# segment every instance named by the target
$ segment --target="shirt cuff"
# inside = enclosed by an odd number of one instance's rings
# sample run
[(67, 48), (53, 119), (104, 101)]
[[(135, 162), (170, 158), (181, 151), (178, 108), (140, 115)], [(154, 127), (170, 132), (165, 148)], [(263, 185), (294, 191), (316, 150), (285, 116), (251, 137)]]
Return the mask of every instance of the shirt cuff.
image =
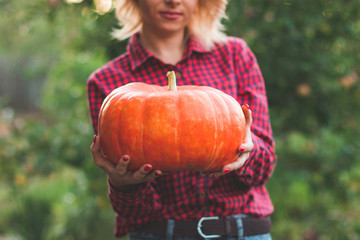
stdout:
[(261, 138), (253, 134), (253, 139), (254, 147), (250, 154), (248, 159), (241, 168), (236, 171), (237, 174), (240, 178), (242, 182), (248, 185), (260, 185), (264, 183), (268, 177), (269, 172), (269, 168), (271, 164), (270, 161), (270, 157), (268, 153), (266, 153), (264, 142)]
[(111, 201), (114, 202), (119, 202), (133, 204), (131, 203), (143, 201), (142, 200), (145, 195), (149, 185), (149, 183), (144, 183), (136, 185), (133, 189), (124, 191), (120, 190), (119, 190), (112, 185), (109, 180), (107, 180), (108, 184), (109, 191), (108, 195)]

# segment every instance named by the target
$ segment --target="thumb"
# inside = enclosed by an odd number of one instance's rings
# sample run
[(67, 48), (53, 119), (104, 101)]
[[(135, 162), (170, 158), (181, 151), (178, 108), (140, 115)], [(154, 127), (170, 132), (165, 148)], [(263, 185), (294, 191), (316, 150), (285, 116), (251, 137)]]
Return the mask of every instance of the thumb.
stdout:
[(252, 123), (252, 113), (248, 104), (244, 104), (246, 105), (242, 105), (241, 107), (243, 111), (245, 117), (246, 123), (246, 127), (249, 128), (250, 128), (250, 127)]

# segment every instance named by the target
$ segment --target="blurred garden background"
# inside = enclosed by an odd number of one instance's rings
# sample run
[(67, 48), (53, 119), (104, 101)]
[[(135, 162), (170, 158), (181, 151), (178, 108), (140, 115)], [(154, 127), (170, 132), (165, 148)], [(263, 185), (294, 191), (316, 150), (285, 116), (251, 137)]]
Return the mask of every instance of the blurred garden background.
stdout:
[[(87, 110), (85, 83), (91, 72), (124, 51), (125, 42), (117, 42), (111, 38), (110, 31), (117, 26), (113, 12), (103, 15), (97, 13), (91, 0), (0, 0), (0, 240), (95, 239), (113, 239), (114, 215), (107, 198), (107, 187), (104, 174), (94, 166), (89, 149), (93, 135)], [(327, 240), (360, 239), (360, 0), (277, 0), (273, 1), (253, 0), (231, 0), (228, 9), (229, 19), (225, 21), (228, 34), (244, 38), (256, 55), (266, 82), (272, 123), (277, 146), (278, 164), (272, 178), (267, 184), (275, 206), (272, 234), (274, 240)]]

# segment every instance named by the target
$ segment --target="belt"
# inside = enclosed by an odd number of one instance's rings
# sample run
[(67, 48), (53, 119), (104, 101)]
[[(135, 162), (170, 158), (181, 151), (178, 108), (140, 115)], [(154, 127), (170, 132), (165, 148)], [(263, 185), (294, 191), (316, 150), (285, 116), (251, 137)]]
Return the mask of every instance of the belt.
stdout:
[[(205, 238), (213, 238), (222, 236), (231, 237), (236, 237), (239, 231), (236, 220), (234, 217), (220, 219), (217, 217), (204, 217), (197, 221), (175, 221), (173, 236), (201, 236)], [(265, 234), (270, 232), (271, 224), (271, 220), (269, 216), (263, 218), (247, 217), (241, 219), (243, 227), (243, 236), (251, 236), (256, 235)], [(152, 234), (165, 236), (167, 231), (167, 221), (157, 221), (148, 223), (138, 229), (137, 232), (151, 233)]]

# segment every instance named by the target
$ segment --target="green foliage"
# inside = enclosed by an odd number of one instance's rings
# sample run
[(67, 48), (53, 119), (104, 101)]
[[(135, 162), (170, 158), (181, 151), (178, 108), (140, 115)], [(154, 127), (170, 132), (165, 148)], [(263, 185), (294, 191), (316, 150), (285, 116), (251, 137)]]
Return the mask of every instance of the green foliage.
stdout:
[[(278, 157), (277, 169), (267, 185), (275, 206), (273, 217), (273, 239), (354, 239), (359, 239), (360, 227), (360, 163), (360, 98), (360, 2), (353, 0), (286, 1), (232, 0), (228, 9), (227, 33), (244, 38), (256, 55), (266, 81), (271, 115)], [(0, 0), (0, 63), (4, 63), (9, 75), (23, 78), (30, 91), (41, 86), (41, 94), (32, 94), (40, 113), (28, 116), (9, 107), (7, 98), (0, 96), (0, 238), (7, 237), (14, 239), (111, 239), (113, 228), (113, 212), (106, 197), (107, 189), (105, 175), (94, 166), (89, 149), (93, 135), (87, 110), (85, 82), (90, 73), (110, 59), (124, 51), (125, 42), (119, 43), (110, 38), (109, 32), (116, 26), (113, 12), (102, 16), (93, 11), (92, 1), (88, 0), (77, 4), (68, 4), (64, 1), (56, 0), (40, 1), (10, 0)]]
[(227, 23), (230, 34), (241, 36), (247, 41), (257, 57), (266, 81), (272, 122), (277, 145), (278, 162), (276, 170), (268, 185), (276, 210), (273, 216), (273, 239), (359, 239), (359, 207), (354, 203), (360, 201), (358, 184), (360, 175), (357, 169), (360, 152), (360, 88), (359, 83), (360, 63), (360, 2), (343, 0), (331, 1), (324, 0), (316, 1), (249, 1), (231, 1), (233, 7), (229, 8), (230, 19)]
[[(9, 65), (32, 85), (41, 85), (41, 95), (37, 104), (41, 112), (29, 115), (25, 115), (6, 106), (6, 99), (0, 99), (0, 157), (1, 161), (0, 174), (0, 219), (0, 238), (7, 237), (17, 239), (113, 239), (114, 215), (106, 196), (107, 192), (106, 177), (93, 163), (89, 149), (93, 134), (87, 109), (85, 82), (89, 74), (108, 60), (105, 56), (107, 49), (98, 42), (113, 42), (107, 34), (90, 37), (88, 33), (107, 31), (99, 26), (98, 15), (91, 10), (92, 6), (88, 2), (78, 5), (69, 5), (59, 1), (4, 1), (0, 2), (0, 20), (1, 35), (10, 37), (0, 39), (0, 58), (7, 58)], [(22, 60), (22, 65), (16, 64)]]

